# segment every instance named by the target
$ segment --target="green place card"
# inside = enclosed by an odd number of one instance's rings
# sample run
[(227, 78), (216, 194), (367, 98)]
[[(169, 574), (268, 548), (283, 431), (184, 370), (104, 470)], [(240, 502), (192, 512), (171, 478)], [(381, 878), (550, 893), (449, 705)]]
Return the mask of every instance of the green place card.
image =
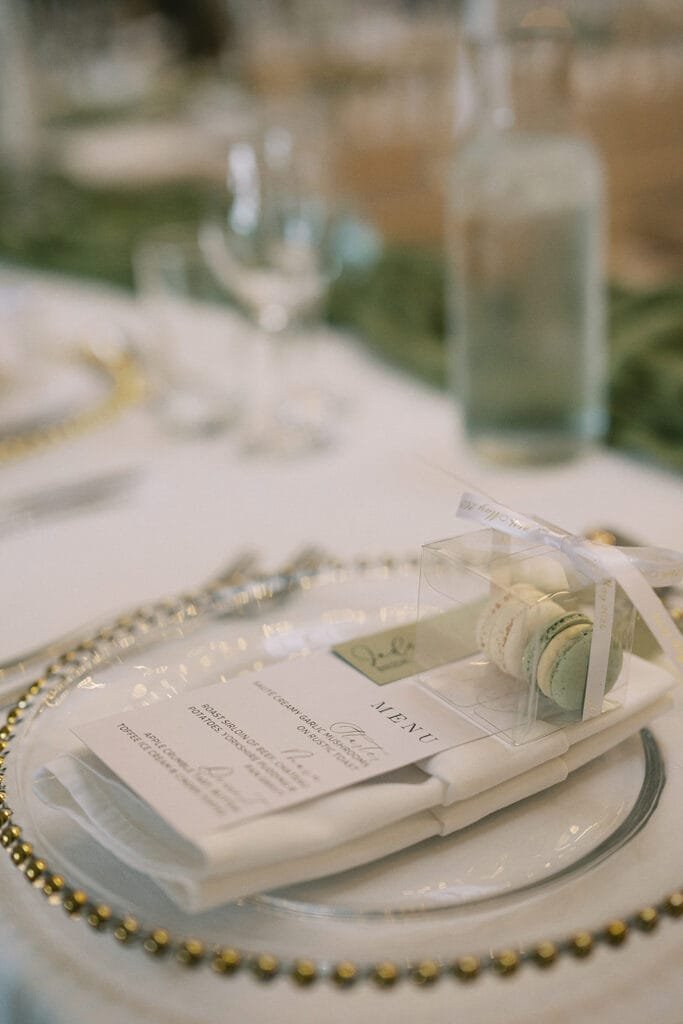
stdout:
[(384, 685), (416, 674), (418, 670), (415, 660), (416, 635), (417, 623), (411, 622), (374, 634), (354, 639), (337, 645), (332, 648), (333, 652), (377, 684)]
[(472, 604), (464, 605), (423, 619), (419, 622), (404, 623), (384, 631), (356, 638), (333, 646), (332, 651), (378, 685), (388, 684), (470, 656), (477, 651), (475, 636), (476, 624), (484, 602)]

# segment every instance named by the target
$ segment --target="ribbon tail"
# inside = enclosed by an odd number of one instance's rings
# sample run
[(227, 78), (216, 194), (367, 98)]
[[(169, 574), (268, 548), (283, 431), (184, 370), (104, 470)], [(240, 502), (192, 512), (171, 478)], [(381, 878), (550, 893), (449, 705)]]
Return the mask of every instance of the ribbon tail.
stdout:
[(651, 588), (639, 570), (630, 561), (627, 555), (619, 549), (606, 546), (604, 555), (605, 561), (609, 562), (615, 578), (630, 599), (661, 648), (678, 677), (683, 679), (683, 635), (676, 626), (663, 603)]

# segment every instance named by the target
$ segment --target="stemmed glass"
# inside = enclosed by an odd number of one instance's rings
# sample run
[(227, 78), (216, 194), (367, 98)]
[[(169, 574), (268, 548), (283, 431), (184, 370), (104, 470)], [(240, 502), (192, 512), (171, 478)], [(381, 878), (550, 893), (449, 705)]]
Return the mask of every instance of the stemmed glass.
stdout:
[(246, 402), (243, 436), (246, 453), (286, 456), (325, 446), (331, 437), (325, 418), (325, 407), (317, 387), (302, 387), (314, 354), (301, 334), (320, 314), (322, 302), (335, 269), (330, 212), (320, 184), (320, 170), (314, 145), (298, 147), (293, 130), (286, 126), (269, 127), (254, 138), (234, 142), (228, 153), (229, 204), (225, 216), (205, 222), (200, 229), (200, 241), (208, 266), (255, 329), (252, 379)]

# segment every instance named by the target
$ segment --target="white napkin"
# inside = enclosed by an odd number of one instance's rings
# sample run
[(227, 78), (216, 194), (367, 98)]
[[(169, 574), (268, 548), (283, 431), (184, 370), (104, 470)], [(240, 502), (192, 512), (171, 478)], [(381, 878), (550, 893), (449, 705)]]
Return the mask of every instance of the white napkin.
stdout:
[(584, 722), (573, 723), (538, 740), (513, 748), (494, 735), (437, 754), (419, 767), (411, 766), (329, 795), (216, 832), (203, 852), (178, 835), (84, 748), (60, 756), (40, 770), (33, 785), (42, 800), (70, 815), (83, 829), (126, 864), (150, 876), (185, 911), (198, 912), (250, 894), (343, 871), (394, 852), (434, 835), (447, 835), (513, 803), (564, 780), (569, 773), (622, 741), (669, 707), (672, 678), (661, 669), (634, 657), (625, 705)]

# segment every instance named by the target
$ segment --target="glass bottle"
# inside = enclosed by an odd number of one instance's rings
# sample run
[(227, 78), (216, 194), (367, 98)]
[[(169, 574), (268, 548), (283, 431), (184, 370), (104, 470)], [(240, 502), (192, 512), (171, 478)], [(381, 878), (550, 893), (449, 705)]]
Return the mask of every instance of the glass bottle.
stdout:
[(604, 433), (606, 422), (605, 391), (606, 364), (602, 259), (604, 207), (602, 166), (592, 146), (568, 129), (568, 81), (570, 42), (565, 34), (537, 30), (482, 38), (468, 42), (466, 53), (472, 127), (458, 148), (450, 184), (449, 237), (453, 316), (452, 347), (454, 384), (462, 412), (465, 434), (476, 453), (486, 460), (507, 464), (555, 462), (573, 457)]

